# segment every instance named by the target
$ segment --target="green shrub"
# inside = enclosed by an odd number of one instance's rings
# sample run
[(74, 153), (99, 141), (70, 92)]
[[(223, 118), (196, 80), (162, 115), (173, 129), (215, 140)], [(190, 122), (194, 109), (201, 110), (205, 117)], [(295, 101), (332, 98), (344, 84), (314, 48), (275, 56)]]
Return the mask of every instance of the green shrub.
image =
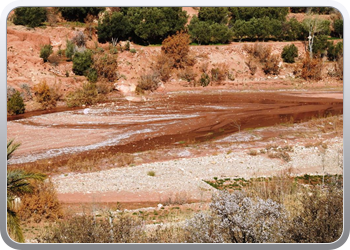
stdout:
[(17, 25), (24, 25), (32, 28), (40, 26), (45, 20), (46, 22), (46, 8), (42, 7), (21, 7), (15, 9), (13, 22)]
[(132, 53), (136, 53), (137, 52), (136, 49), (130, 49), (131, 54)]
[(43, 62), (47, 62), (47, 61), (49, 57), (53, 52), (53, 47), (49, 44), (42, 46), (40, 52), (40, 57), (45, 61)]
[(22, 97), (19, 91), (15, 91), (15, 92), (7, 101), (7, 112), (11, 115), (23, 114), (25, 111), (25, 105)]
[(298, 48), (293, 44), (289, 45), (286, 45), (283, 49), (281, 56), (284, 62), (289, 63), (294, 63), (295, 61), (295, 59), (298, 55)]
[(92, 54), (93, 53), (89, 50), (85, 50), (84, 52), (76, 52), (73, 58), (73, 72), (77, 75), (86, 75), (87, 73), (87, 71), (93, 63)]
[(66, 42), (66, 46), (65, 55), (69, 61), (71, 61), (73, 57), (76, 52), (76, 45), (71, 41), (67, 39)]

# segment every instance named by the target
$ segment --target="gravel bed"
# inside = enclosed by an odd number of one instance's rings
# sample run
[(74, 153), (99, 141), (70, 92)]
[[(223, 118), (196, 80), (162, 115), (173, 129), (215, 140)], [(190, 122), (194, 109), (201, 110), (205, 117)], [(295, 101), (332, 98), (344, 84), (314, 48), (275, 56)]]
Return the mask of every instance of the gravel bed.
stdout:
[[(210, 192), (216, 191), (202, 180), (217, 178), (231, 177), (241, 177), (246, 178), (279, 175), (284, 171), (291, 170), (292, 174), (299, 175), (306, 174), (342, 174), (342, 170), (343, 142), (341, 138), (334, 138), (326, 141), (328, 147), (325, 151), (318, 147), (306, 147), (296, 144), (293, 148), (293, 152), (287, 153), (292, 157), (289, 162), (276, 158), (269, 158), (267, 154), (249, 155), (247, 150), (242, 151), (195, 158), (189, 158), (144, 164), (132, 167), (118, 168), (98, 172), (78, 174), (80, 173), (73, 173), (51, 177), (56, 187), (58, 193), (88, 193), (111, 192), (155, 192), (159, 193), (174, 192), (184, 192), (197, 193), (205, 191)], [(150, 170), (154, 172), (154, 176), (149, 175)]]

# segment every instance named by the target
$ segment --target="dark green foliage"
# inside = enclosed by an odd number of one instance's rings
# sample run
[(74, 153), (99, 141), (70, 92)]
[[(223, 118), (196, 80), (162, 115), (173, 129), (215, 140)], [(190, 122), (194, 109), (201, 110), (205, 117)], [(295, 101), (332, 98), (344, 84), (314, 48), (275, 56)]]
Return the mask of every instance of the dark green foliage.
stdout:
[(15, 93), (7, 99), (7, 112), (11, 115), (23, 114), (25, 111), (25, 105), (22, 97), (19, 91), (15, 91)]
[(298, 55), (298, 48), (293, 44), (289, 45), (286, 45), (283, 49), (281, 56), (284, 62), (290, 63), (294, 63), (295, 61), (295, 59)]
[(198, 14), (198, 17), (200, 21), (203, 21), (211, 23), (223, 24), (227, 24), (228, 20), (229, 12), (227, 7), (201, 7)]
[(283, 28), (283, 32), (285, 36), (286, 39), (290, 41), (300, 40), (304, 40), (308, 35), (302, 24), (303, 23), (298, 22), (296, 18), (292, 17), (289, 21), (284, 23)]
[(211, 30), (211, 42), (215, 44), (216, 43), (226, 43), (231, 41), (233, 36), (233, 32), (225, 25), (217, 23), (215, 23), (210, 26)]
[(182, 11), (182, 7), (132, 7), (128, 8), (121, 8), (121, 12), (125, 14), (130, 22), (132, 27), (132, 37), (134, 41), (138, 41), (142, 43), (151, 44), (151, 43), (155, 44), (160, 43), (167, 37), (174, 34), (178, 31), (183, 30), (185, 25), (187, 21), (187, 16), (185, 11)]
[(191, 35), (191, 39), (199, 44), (222, 43), (226, 43), (232, 40), (233, 34), (232, 30), (228, 28), (225, 24), (215, 23), (208, 21), (202, 21), (197, 18), (198, 17), (193, 17), (188, 27), (190, 35)]
[(327, 57), (329, 61), (335, 61), (341, 57), (343, 56), (343, 42), (338, 42), (335, 46), (333, 43), (329, 43), (327, 53)]
[(87, 70), (88, 70), (93, 63), (92, 54), (93, 53), (89, 50), (85, 50), (84, 52), (78, 52), (74, 55), (73, 60), (73, 72), (77, 75), (85, 75)]
[(307, 7), (290, 7), (291, 13), (306, 13), (307, 9)]
[(318, 35), (320, 36), (315, 36), (313, 47), (313, 53), (315, 56), (320, 55), (322, 58), (326, 53), (326, 52), (328, 45), (328, 36), (326, 35)]
[(196, 41), (199, 45), (204, 44), (209, 44), (211, 40), (211, 28), (209, 24), (203, 21), (200, 21), (197, 16), (194, 16), (191, 20), (191, 21), (188, 27), (189, 31), (189, 33), (191, 36), (192, 41)]
[(331, 13), (333, 10), (333, 8), (331, 7), (312, 7), (311, 10), (312, 13), (317, 14), (326, 14), (326, 15)]
[(234, 22), (238, 20), (243, 20), (248, 21), (253, 18), (262, 18), (267, 17), (270, 19), (276, 19), (281, 21), (285, 21), (286, 17), (289, 12), (289, 8), (287, 7), (230, 7), (229, 10), (231, 15), (231, 19)]
[(43, 58), (44, 62), (47, 62), (48, 58), (53, 52), (53, 47), (49, 44), (47, 45), (42, 46), (41, 50), (40, 51), (40, 57)]
[(92, 83), (96, 83), (98, 78), (97, 70), (93, 68), (89, 68), (87, 71), (86, 75), (89, 81), (90, 82)]
[(46, 8), (42, 7), (21, 7), (15, 9), (14, 18), (13, 20), (14, 24), (19, 25), (24, 25), (32, 28), (40, 26), (42, 23), (46, 21)]
[(178, 31), (183, 30), (187, 20), (186, 12), (182, 11), (182, 7), (125, 7), (120, 8), (120, 12), (113, 12), (111, 16), (107, 14), (103, 21), (98, 24), (98, 35), (100, 43), (109, 41), (113, 38), (121, 40), (130, 38), (135, 42), (146, 44), (159, 44), (167, 37), (174, 34)]
[(62, 17), (69, 21), (76, 21), (83, 22), (86, 17), (90, 14), (90, 15), (97, 16), (99, 12), (103, 11), (106, 9), (102, 7), (58, 7), (59, 11), (62, 13)]
[(334, 31), (335, 35), (336, 35), (341, 38), (343, 37), (343, 20), (341, 19), (336, 19), (333, 24)]
[(112, 15), (106, 13), (102, 21), (98, 23), (97, 30), (98, 38), (99, 42), (103, 43), (112, 41), (112, 38), (120, 40), (124, 40), (128, 38), (131, 34), (131, 32), (132, 28), (129, 20), (127, 16), (120, 12), (113, 12)]

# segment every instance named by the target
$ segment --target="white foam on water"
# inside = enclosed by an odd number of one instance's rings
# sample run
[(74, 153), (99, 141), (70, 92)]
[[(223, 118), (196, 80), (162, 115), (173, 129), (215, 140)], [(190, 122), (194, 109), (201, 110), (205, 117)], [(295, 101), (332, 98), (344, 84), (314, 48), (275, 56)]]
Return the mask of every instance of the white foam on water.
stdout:
[(69, 154), (83, 152), (96, 149), (107, 146), (112, 146), (117, 145), (120, 141), (131, 137), (136, 134), (141, 134), (153, 132), (153, 130), (149, 129), (139, 130), (120, 134), (114, 137), (104, 141), (97, 143), (89, 145), (72, 147), (67, 147), (55, 149), (50, 149), (43, 153), (39, 153), (25, 156), (14, 157), (8, 162), (11, 164), (17, 164), (31, 162), (42, 159), (50, 158), (59, 156), (65, 154)]

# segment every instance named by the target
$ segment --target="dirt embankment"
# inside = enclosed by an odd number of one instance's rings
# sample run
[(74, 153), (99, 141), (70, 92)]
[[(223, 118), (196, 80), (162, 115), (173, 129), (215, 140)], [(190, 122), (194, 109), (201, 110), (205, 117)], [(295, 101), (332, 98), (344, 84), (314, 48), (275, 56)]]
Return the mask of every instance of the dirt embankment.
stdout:
[[(50, 85), (54, 85), (59, 86), (60, 92), (65, 95), (74, 88), (81, 86), (86, 79), (85, 77), (75, 75), (72, 70), (72, 62), (66, 61), (64, 57), (58, 58), (57, 61), (44, 63), (40, 56), (40, 49), (43, 44), (52, 44), (55, 55), (59, 49), (65, 49), (67, 39), (70, 39), (80, 30), (84, 28), (54, 27), (37, 28), (29, 30), (22, 26), (12, 26), (7, 27), (7, 85), (19, 90), (22, 84), (26, 84), (32, 87), (41, 81), (45, 80)], [(261, 88), (276, 88), (288, 86), (292, 88), (301, 83), (293, 74), (294, 66), (284, 63), (280, 65), (281, 70), (278, 76), (268, 76), (264, 74), (260, 66), (254, 75), (251, 75), (248, 67), (245, 62), (249, 59), (244, 47), (255, 43), (232, 43), (228, 45), (216, 46), (191, 46), (191, 55), (196, 61), (193, 71), (199, 79), (201, 72), (201, 68), (203, 64), (208, 64), (208, 71), (215, 67), (221, 67), (225, 64), (234, 77), (233, 81), (228, 80), (220, 84), (221, 87), (226, 84), (228, 88), (237, 87), (244, 89), (254, 87), (258, 83), (267, 82), (266, 86)], [(160, 47), (141, 46), (133, 44), (130, 47), (136, 49), (137, 53), (131, 53), (127, 51), (118, 53), (118, 71), (122, 78), (116, 82), (121, 85), (133, 86), (137, 85), (140, 75), (151, 71), (151, 67), (155, 60), (155, 56), (160, 52)], [(323, 80), (318, 83), (307, 83), (308, 86), (316, 85), (325, 86), (341, 86), (341, 82), (335, 78), (329, 78), (327, 72), (335, 67), (332, 63), (325, 62), (323, 72)], [(163, 85), (167, 89), (175, 89), (192, 86), (193, 84), (179, 78), (175, 71), (168, 82)], [(280, 54), (284, 46), (292, 42), (267, 42), (264, 45), (271, 46), (273, 54)], [(93, 40), (87, 42), (87, 48), (96, 49), (96, 46), (103, 48), (108, 54), (109, 44), (98, 44), (97, 37), (93, 37)], [(305, 55), (305, 45), (301, 42), (293, 42), (298, 47), (300, 59)], [(26, 110), (29, 111), (30, 107), (29, 105)], [(276, 80), (280, 81), (276, 84)]]

